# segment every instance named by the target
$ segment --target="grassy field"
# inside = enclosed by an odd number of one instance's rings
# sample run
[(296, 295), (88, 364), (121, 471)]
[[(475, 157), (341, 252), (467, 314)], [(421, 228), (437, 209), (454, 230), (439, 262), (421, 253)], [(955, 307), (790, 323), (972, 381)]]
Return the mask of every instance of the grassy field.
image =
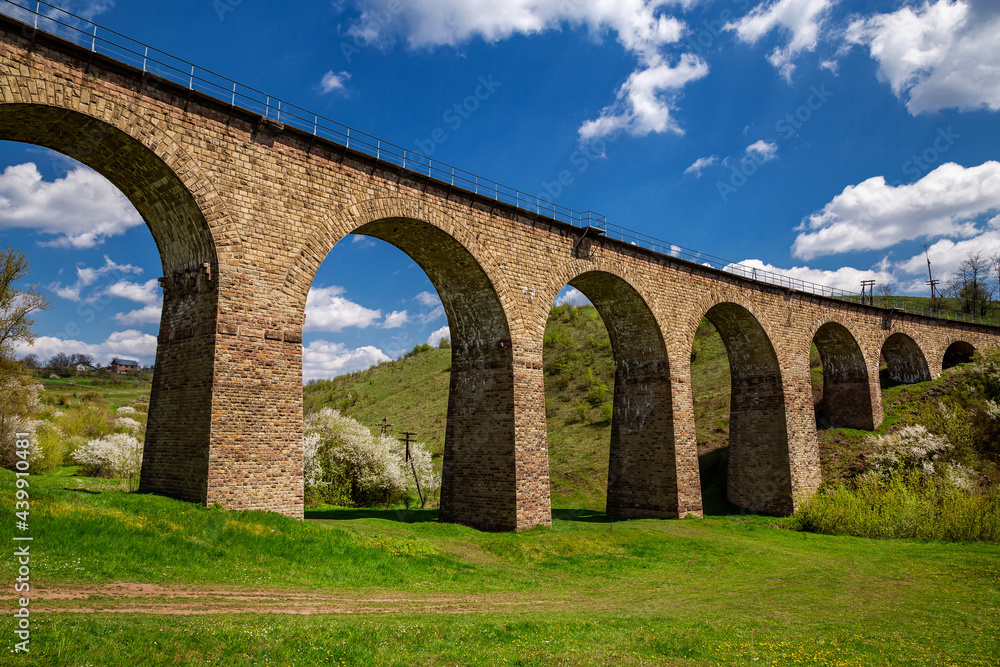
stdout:
[(75, 377), (62, 377), (52, 380), (49, 375), (41, 373), (36, 380), (45, 387), (42, 395), (45, 401), (53, 405), (70, 407), (80, 404), (83, 395), (92, 392), (97, 394), (113, 408), (130, 404), (138, 400), (148, 401), (151, 389), (151, 381), (127, 376), (116, 377), (103, 374), (82, 375)]
[[(822, 665), (991, 665), (1000, 657), (1000, 546), (822, 536), (789, 530), (789, 520), (734, 516), (696, 520), (608, 522), (599, 512), (557, 509), (553, 526), (515, 534), (490, 534), (435, 522), (435, 511), (316, 509), (303, 522), (269, 514), (211, 509), (155, 496), (123, 493), (113, 481), (78, 478), (66, 467), (59, 474), (31, 478), (32, 653), (5, 659), (4, 664), (47, 665), (452, 665), (456, 664), (577, 665), (817, 664)], [(0, 472), (5, 516), (13, 515), (13, 473)], [(0, 538), (10, 544), (12, 520), (5, 521)], [(7, 573), (15, 567), (9, 548), (2, 557)], [(8, 610), (15, 604), (8, 588)]]

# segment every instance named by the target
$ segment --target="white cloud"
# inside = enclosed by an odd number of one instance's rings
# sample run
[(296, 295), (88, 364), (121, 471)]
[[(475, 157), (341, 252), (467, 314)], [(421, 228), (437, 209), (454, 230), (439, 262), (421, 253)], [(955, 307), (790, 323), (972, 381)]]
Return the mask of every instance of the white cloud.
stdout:
[(771, 143), (764, 140), (759, 140), (746, 147), (745, 154), (750, 157), (761, 163), (776, 159), (778, 147), (776, 143)]
[(426, 291), (422, 291), (416, 295), (415, 299), (424, 306), (429, 307), (435, 306), (440, 304), (440, 300), (437, 295)]
[(303, 348), (303, 377), (304, 381), (327, 378), (359, 370), (363, 370), (390, 358), (379, 349), (372, 346), (365, 346), (355, 349), (349, 349), (343, 344), (320, 340), (312, 342)]
[(344, 288), (336, 286), (309, 289), (305, 310), (305, 320), (304, 331), (319, 331), (338, 332), (347, 327), (354, 327), (365, 328), (371, 325), (381, 317), (381, 311), (369, 309), (345, 299), (341, 295), (345, 292)]
[(699, 158), (684, 171), (685, 174), (694, 173), (696, 177), (700, 177), (704, 169), (717, 163), (719, 159), (718, 157), (713, 155), (713, 156)]
[(623, 130), (637, 136), (655, 132), (680, 132), (680, 127), (672, 117), (678, 94), (685, 84), (708, 74), (708, 64), (691, 54), (683, 54), (675, 66), (665, 58), (665, 47), (679, 41), (686, 30), (686, 24), (666, 11), (669, 5), (691, 6), (695, 0), (616, 0), (510, 0), (503, 2), (492, 0), (413, 0), (404, 4), (393, 0), (362, 0), (362, 18), (349, 32), (358, 40), (381, 45), (390, 43), (394, 34), (404, 34), (412, 48), (440, 45), (458, 45), (477, 37), (492, 43), (518, 35), (534, 35), (565, 27), (586, 28), (595, 39), (612, 32), (623, 49), (638, 60), (638, 66), (621, 87), (613, 104), (603, 110), (598, 118), (584, 123), (578, 132), (585, 139), (603, 136)]
[(381, 326), (384, 328), (398, 328), (409, 322), (407, 311), (394, 311), (385, 317), (385, 319)]
[(566, 304), (573, 306), (588, 306), (592, 304), (582, 292), (572, 287), (566, 287), (556, 298), (554, 305), (559, 306)]
[(847, 30), (847, 42), (867, 46), (871, 57), (878, 62), (880, 79), (889, 83), (894, 93), (901, 101), (905, 99), (908, 111), (913, 115), (947, 108), (1000, 110), (1000, 13), (993, 2), (993, 15), (987, 13), (983, 2), (980, 16), (972, 4), (963, 0), (939, 0), (934, 3), (926, 2), (920, 7), (905, 6), (892, 13), (876, 15), (854, 21)]
[(926, 255), (922, 252), (906, 260), (899, 262), (897, 266), (902, 271), (912, 275), (920, 275), (922, 281), (926, 276), (927, 267), (926, 263), (928, 256), (931, 260), (935, 278), (947, 283), (950, 276), (958, 267), (960, 262), (971, 254), (978, 253), (987, 258), (1000, 254), (1000, 215), (988, 224), (988, 228), (974, 237), (958, 241), (950, 239), (942, 239), (929, 246)]
[(71, 171), (64, 177), (50, 182), (44, 181), (35, 163), (8, 166), (0, 176), (0, 229), (23, 228), (32, 229), (56, 237), (42, 245), (57, 247), (90, 248), (100, 244), (108, 237), (122, 234), (133, 227), (143, 224), (142, 218), (127, 199), (108, 181), (94, 171), (82, 166)]
[(427, 340), (427, 344), (433, 347), (437, 347), (443, 339), (450, 339), (450, 329), (447, 325), (439, 329), (432, 332)]
[(125, 280), (119, 281), (111, 285), (105, 290), (105, 294), (114, 297), (123, 298), (145, 304), (154, 304), (160, 300), (160, 292), (159, 283), (157, 279), (152, 279), (143, 283), (137, 283)]
[(635, 136), (641, 136), (653, 133), (672, 132), (683, 135), (683, 130), (672, 116), (677, 107), (677, 99), (680, 92), (687, 83), (705, 77), (709, 70), (706, 62), (691, 54), (683, 54), (675, 67), (657, 55), (649, 66), (635, 70), (621, 87), (613, 104), (603, 109), (599, 117), (585, 122), (579, 129), (581, 139), (592, 139), (626, 131)]
[(322, 94), (327, 94), (336, 91), (343, 91), (345, 88), (345, 82), (351, 78), (350, 72), (342, 71), (336, 74), (332, 70), (325, 73), (321, 80), (320, 87)]
[(112, 333), (104, 342), (93, 344), (71, 339), (67, 340), (48, 336), (37, 337), (32, 345), (20, 344), (16, 346), (16, 351), (19, 355), (36, 354), (39, 359), (47, 360), (57, 353), (71, 354), (76, 353), (91, 354), (98, 364), (107, 365), (114, 356), (136, 359), (144, 365), (150, 365), (154, 360), (157, 344), (157, 337), (132, 329)]
[(118, 313), (113, 316), (113, 319), (120, 324), (127, 326), (139, 326), (151, 324), (159, 324), (161, 320), (162, 304), (149, 304), (140, 309), (133, 310), (126, 313)]
[(889, 186), (881, 176), (871, 178), (857, 185), (848, 186), (821, 210), (811, 215), (798, 229), (800, 233), (792, 246), (793, 255), (804, 259), (856, 250), (883, 249), (905, 240), (948, 236), (966, 238), (978, 235), (975, 219), (992, 211), (1000, 210), (1000, 162), (990, 161), (976, 167), (967, 168), (954, 163), (943, 164), (916, 182), (908, 185)]
[[(816, 269), (805, 266), (788, 268), (781, 268), (765, 263), (758, 259), (748, 259), (740, 262), (740, 266), (758, 269), (761, 273), (755, 274), (757, 279), (766, 282), (778, 282), (769, 279), (763, 272), (774, 273), (823, 286), (836, 288), (850, 292), (861, 292), (860, 280), (875, 279), (877, 284), (884, 284), (896, 281), (886, 262), (874, 269), (864, 270), (851, 267), (842, 267), (835, 270), (828, 270)], [(733, 269), (731, 265), (723, 269), (742, 275), (746, 275), (746, 271), (741, 269)]]
[(49, 289), (56, 293), (60, 297), (72, 301), (80, 301), (83, 290), (97, 282), (100, 278), (110, 274), (120, 276), (142, 273), (142, 268), (129, 264), (117, 264), (106, 255), (104, 266), (96, 268), (81, 266), (76, 267), (77, 279), (73, 285), (63, 286), (60, 281), (49, 285)]
[(417, 316), (420, 321), (425, 323), (437, 320), (445, 314), (442, 302), (438, 296), (426, 291), (424, 291), (417, 294), (415, 298), (420, 304), (427, 308), (431, 308), (430, 312), (422, 313)]
[(777, 68), (788, 81), (794, 69), (793, 59), (801, 53), (813, 51), (817, 47), (821, 28), (835, 0), (773, 0), (757, 6), (748, 14), (738, 21), (725, 25), (726, 29), (735, 31), (741, 40), (750, 44), (755, 44), (764, 36), (777, 28), (788, 34), (787, 44), (776, 47), (768, 57), (769, 62)]

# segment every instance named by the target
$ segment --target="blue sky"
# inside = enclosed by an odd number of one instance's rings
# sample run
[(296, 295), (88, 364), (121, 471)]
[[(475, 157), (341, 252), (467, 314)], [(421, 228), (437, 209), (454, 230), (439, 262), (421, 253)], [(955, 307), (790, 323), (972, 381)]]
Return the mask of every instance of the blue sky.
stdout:
[[(927, 294), (923, 245), (927, 242), (937, 278), (945, 279), (968, 252), (1000, 253), (1000, 10), (993, 0), (872, 1), (832, 0), (410, 0), (301, 1), (277, 5), (259, 0), (143, 1), (65, 0), (59, 5), (160, 49), (376, 136), (573, 209), (598, 211), (612, 222), (680, 245), (856, 292), (863, 277), (897, 284), (902, 293)], [(44, 358), (58, 351), (88, 351), (104, 364), (116, 353), (152, 363), (158, 322), (160, 265), (152, 238), (142, 221), (111, 185), (79, 164), (37, 147), (0, 142), (0, 235), (29, 254), (37, 281), (54, 306), (38, 317), (36, 351)], [(317, 276), (307, 312), (305, 379), (354, 370), (442, 335), (447, 324), (429, 281), (407, 256), (382, 242), (350, 236), (335, 247)]]

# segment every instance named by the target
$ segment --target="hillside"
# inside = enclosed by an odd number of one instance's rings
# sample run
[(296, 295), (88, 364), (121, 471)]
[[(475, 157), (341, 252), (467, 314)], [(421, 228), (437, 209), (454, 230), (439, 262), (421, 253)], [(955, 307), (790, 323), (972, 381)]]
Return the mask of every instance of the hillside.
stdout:
[[(609, 448), (614, 365), (608, 333), (595, 308), (564, 305), (552, 309), (546, 329), (543, 358), (546, 390), (546, 411), (553, 501), (556, 506), (604, 509)], [(413, 429), (438, 457), (443, 449), (451, 350), (436, 348), (359, 372), (309, 384), (304, 390), (304, 403), (307, 413), (329, 405), (373, 428), (382, 417), (387, 416), (397, 432)], [(692, 368), (699, 453), (708, 453), (725, 446), (728, 438), (730, 375), (724, 345), (712, 325), (705, 320), (697, 332)], [(725, 474), (724, 467), (713, 472)]]
[[(544, 339), (544, 364), (551, 481), (554, 506), (603, 510), (605, 503), (614, 366), (607, 332), (595, 308), (563, 306), (551, 310)], [(310, 384), (304, 390), (307, 413), (329, 405), (373, 428), (386, 415), (397, 431), (416, 430), (439, 459), (443, 449), (451, 350), (434, 348), (360, 372)], [(706, 512), (717, 513), (732, 509), (724, 502), (730, 401), (730, 372), (724, 344), (714, 328), (706, 319), (698, 329), (692, 352), (692, 379), (697, 435)], [(960, 432), (961, 415), (977, 415), (977, 407), (968, 404), (974, 383), (961, 368), (948, 370), (941, 380), (930, 383), (884, 388), (886, 420), (877, 433), (902, 425), (920, 423), (958, 443), (969, 442), (969, 435)], [(867, 432), (833, 427), (819, 432), (822, 473), (825, 480), (842, 479), (857, 472), (865, 454)], [(996, 481), (998, 467), (993, 454), (960, 454), (975, 468)], [(815, 401), (822, 398), (822, 366), (814, 345), (811, 362)]]

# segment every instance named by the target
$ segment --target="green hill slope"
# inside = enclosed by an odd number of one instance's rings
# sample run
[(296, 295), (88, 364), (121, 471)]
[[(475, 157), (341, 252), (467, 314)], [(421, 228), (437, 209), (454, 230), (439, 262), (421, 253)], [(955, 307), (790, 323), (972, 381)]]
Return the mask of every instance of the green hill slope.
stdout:
[[(553, 503), (557, 506), (603, 509), (606, 493), (614, 367), (610, 341), (602, 320), (594, 308), (565, 306), (553, 307), (546, 329), (543, 356), (546, 391), (546, 413)], [(332, 406), (374, 429), (384, 415), (398, 432), (411, 429), (439, 458), (443, 450), (451, 350), (434, 348), (360, 372), (308, 384), (303, 391), (306, 413)], [(692, 367), (699, 452), (706, 453), (724, 446), (728, 438), (730, 374), (725, 349), (713, 327), (706, 320), (697, 333)]]
[[(608, 333), (594, 307), (553, 307), (546, 328), (543, 352), (551, 487), (554, 506), (604, 510), (606, 494), (614, 366)], [(449, 349), (432, 349), (366, 370), (305, 386), (305, 408), (308, 413), (330, 405), (376, 430), (379, 419), (386, 415), (396, 431), (416, 431), (440, 462), (444, 442), (450, 362)], [(732, 509), (725, 501), (725, 489), (731, 380), (725, 348), (717, 330), (706, 320), (699, 326), (692, 351), (692, 379), (697, 437), (706, 512), (717, 513)], [(933, 432), (945, 435), (962, 450), (969, 437), (955, 429), (970, 419), (943, 418), (941, 414), (977, 415), (983, 407), (969, 406), (967, 397), (976, 395), (975, 380), (969, 380), (959, 368), (950, 370), (941, 381), (898, 387), (887, 386), (882, 395), (887, 418), (878, 432), (906, 424), (924, 424)], [(832, 428), (818, 432), (823, 479), (841, 479), (857, 472), (867, 450), (866, 431)], [(973, 467), (994, 479), (1000, 466), (990, 454), (963, 455)], [(822, 397), (822, 366), (814, 345), (811, 363), (815, 401)]]

